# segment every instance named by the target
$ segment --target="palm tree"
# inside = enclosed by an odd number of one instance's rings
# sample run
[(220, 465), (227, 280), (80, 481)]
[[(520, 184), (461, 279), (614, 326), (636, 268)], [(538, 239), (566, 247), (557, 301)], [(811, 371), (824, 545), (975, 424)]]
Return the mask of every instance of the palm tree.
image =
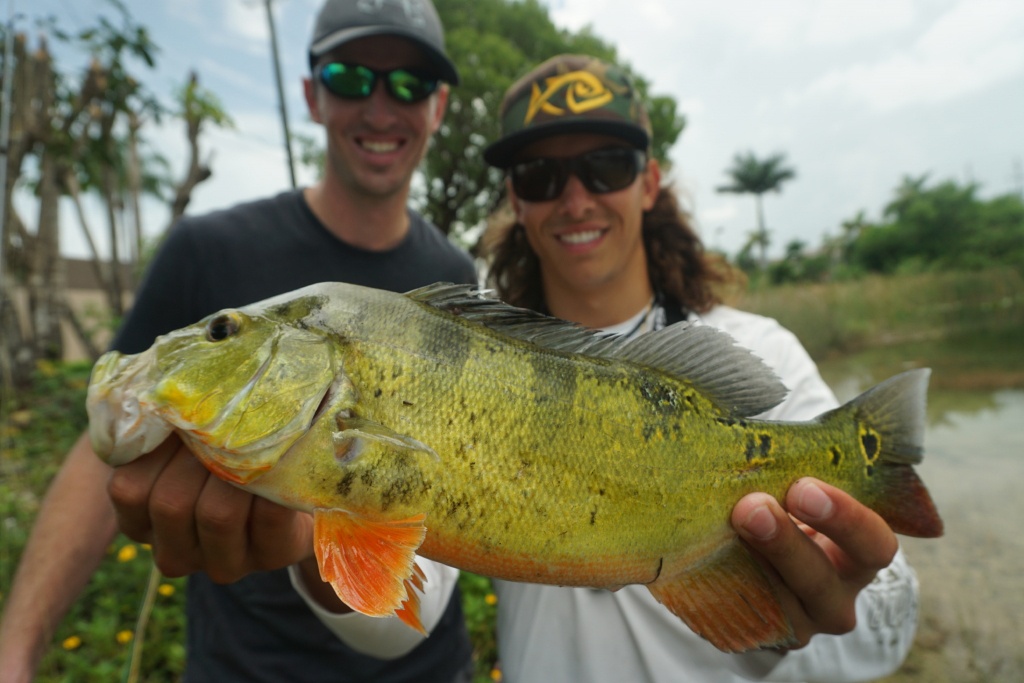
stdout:
[(786, 165), (785, 153), (776, 153), (762, 160), (757, 158), (753, 152), (735, 154), (732, 167), (726, 170), (731, 182), (715, 189), (719, 192), (725, 193), (750, 194), (755, 195), (757, 215), (757, 242), (760, 248), (760, 259), (759, 268), (764, 271), (767, 259), (766, 253), (769, 242), (767, 230), (765, 226), (762, 195), (770, 191), (781, 192), (781, 187), (784, 182), (797, 177), (794, 169)]

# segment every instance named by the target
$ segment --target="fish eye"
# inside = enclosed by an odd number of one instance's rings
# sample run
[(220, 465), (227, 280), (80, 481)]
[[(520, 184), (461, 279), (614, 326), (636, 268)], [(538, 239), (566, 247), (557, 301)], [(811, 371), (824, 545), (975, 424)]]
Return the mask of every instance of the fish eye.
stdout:
[(208, 323), (206, 332), (208, 340), (214, 342), (222, 341), (236, 334), (239, 330), (239, 321), (233, 316), (225, 314), (215, 317)]

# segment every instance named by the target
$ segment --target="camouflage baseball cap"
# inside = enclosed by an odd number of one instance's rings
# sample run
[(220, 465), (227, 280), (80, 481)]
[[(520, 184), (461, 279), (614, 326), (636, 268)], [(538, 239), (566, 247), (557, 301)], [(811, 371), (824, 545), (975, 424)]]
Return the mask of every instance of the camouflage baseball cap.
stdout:
[(491, 165), (504, 169), (513, 164), (519, 151), (526, 145), (541, 138), (566, 133), (588, 132), (620, 137), (642, 151), (650, 145), (651, 129), (647, 111), (628, 75), (618, 67), (587, 55), (559, 55), (544, 62), (511, 86), (505, 94), (500, 109), (502, 137), (485, 149), (484, 158)]

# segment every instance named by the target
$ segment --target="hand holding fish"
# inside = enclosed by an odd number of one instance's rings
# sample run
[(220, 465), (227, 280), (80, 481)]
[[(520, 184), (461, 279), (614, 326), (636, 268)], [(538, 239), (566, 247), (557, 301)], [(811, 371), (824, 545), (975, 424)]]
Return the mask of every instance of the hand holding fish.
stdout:
[[(308, 514), (284, 507), (227, 483), (210, 473), (175, 436), (171, 436), (150, 453), (114, 470), (108, 485), (121, 530), (133, 540), (152, 544), (155, 563), (166, 576), (181, 576), (204, 570), (217, 583), (233, 582), (252, 572), (275, 569), (307, 560), (315, 564), (312, 549), (312, 519)], [(338, 608), (344, 605), (335, 598)]]
[(753, 493), (742, 498), (732, 511), (732, 524), (740, 535), (766, 562), (768, 572), (798, 644), (788, 649), (804, 647), (813, 635), (824, 633), (839, 635), (851, 631), (856, 625), (855, 603), (858, 595), (893, 558), (898, 548), (896, 536), (883, 518), (843, 491), (816, 479), (803, 478), (792, 485), (786, 495), (786, 510), (769, 494)]

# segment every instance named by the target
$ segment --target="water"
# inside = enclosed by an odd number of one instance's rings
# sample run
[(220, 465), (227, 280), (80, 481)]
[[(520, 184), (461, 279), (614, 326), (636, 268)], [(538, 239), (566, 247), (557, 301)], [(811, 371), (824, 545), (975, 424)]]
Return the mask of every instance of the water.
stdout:
[[(950, 387), (983, 385), (977, 374), (948, 372), (936, 375), (929, 393), (929, 421), (924, 462), (918, 468), (945, 522), (945, 535), (939, 539), (900, 538), (921, 583), (920, 623), (914, 648), (900, 672), (884, 681), (926, 683), (1017, 683), (1024, 680), (1024, 486), (1024, 390), (996, 388), (965, 390)], [(848, 359), (822, 365), (823, 374), (844, 401), (869, 385), (910, 365), (955, 366), (950, 360), (916, 357), (914, 361), (892, 364), (892, 351), (884, 371), (868, 358)], [(1009, 374), (1021, 372), (1018, 367), (1006, 369)]]

